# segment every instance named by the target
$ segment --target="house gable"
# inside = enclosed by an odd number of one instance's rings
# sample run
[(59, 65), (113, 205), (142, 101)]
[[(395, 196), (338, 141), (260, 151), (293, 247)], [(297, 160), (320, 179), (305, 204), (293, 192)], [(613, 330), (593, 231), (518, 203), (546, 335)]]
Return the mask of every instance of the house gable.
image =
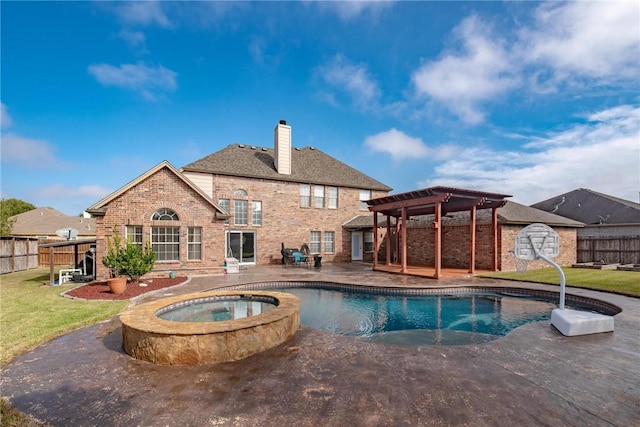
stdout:
[[(184, 184), (188, 190), (196, 193), (198, 197), (202, 198), (204, 202), (216, 210), (216, 214), (217, 218), (223, 219), (228, 217), (228, 212), (222, 208), (201, 189), (182, 174), (173, 166), (169, 162), (165, 160), (130, 182), (101, 200), (87, 209), (87, 212), (95, 216), (104, 216), (109, 205), (115, 200), (130, 191), (159, 173), (163, 171), (172, 175)], [(140, 194), (141, 197), (153, 197), (158, 199), (160, 193)], [(162, 190), (162, 186), (155, 189)]]

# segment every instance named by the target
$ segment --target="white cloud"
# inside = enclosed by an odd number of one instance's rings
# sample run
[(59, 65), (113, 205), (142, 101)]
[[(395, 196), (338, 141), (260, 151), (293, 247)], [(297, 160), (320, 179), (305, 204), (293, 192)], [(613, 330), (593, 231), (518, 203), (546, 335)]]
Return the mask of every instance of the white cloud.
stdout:
[(5, 104), (0, 102), (0, 128), (2, 129), (6, 129), (12, 126), (12, 121)]
[(154, 100), (158, 98), (162, 92), (174, 91), (177, 87), (177, 73), (162, 66), (153, 67), (149, 67), (142, 63), (136, 64), (123, 64), (118, 67), (108, 64), (93, 64), (88, 67), (88, 71), (96, 78), (96, 80), (106, 86), (114, 86), (133, 90), (141, 94), (145, 99)]
[(347, 93), (354, 104), (362, 108), (370, 108), (373, 104), (377, 104), (380, 94), (380, 90), (378, 84), (368, 70), (366, 66), (360, 64), (356, 64), (350, 61), (342, 55), (336, 55), (331, 61), (319, 68), (319, 73), (322, 79), (331, 86)]
[(315, 1), (311, 3), (316, 7), (323, 11), (327, 11), (335, 14), (344, 21), (351, 21), (365, 15), (371, 15), (375, 20), (381, 13), (394, 6), (394, 1), (382, 0), (364, 1), (358, 0), (356, 1)]
[(429, 150), (424, 142), (419, 138), (413, 138), (394, 128), (390, 130), (367, 137), (364, 142), (365, 147), (375, 152), (388, 153), (395, 160), (401, 160), (407, 158), (422, 158), (427, 156)]
[(124, 2), (116, 2), (115, 12), (118, 17), (123, 21), (129, 24), (144, 25), (158, 25), (162, 27), (171, 27), (172, 25), (163, 8), (163, 2), (151, 1), (128, 1)]
[(548, 2), (543, 4), (536, 10), (534, 28), (524, 28), (521, 33), (522, 41), (515, 49), (522, 52), (527, 60), (551, 67), (554, 74), (563, 77), (571, 73), (573, 78), (577, 75), (598, 78), (619, 78), (638, 77), (640, 58), (640, 3), (633, 1), (615, 1), (603, 2), (579, 1), (577, 2)]
[(459, 152), (456, 158), (443, 163), (435, 171), (435, 176), (420, 183), (424, 187), (443, 185), (512, 194), (516, 202), (531, 204), (577, 188), (588, 188), (630, 200), (636, 201), (640, 179), (640, 107), (622, 106), (591, 114), (589, 123), (578, 125), (564, 131), (550, 134), (543, 138), (536, 138), (535, 143), (528, 144), (528, 149), (522, 152), (469, 149)]
[(416, 93), (420, 97), (426, 97), (439, 102), (467, 123), (476, 124), (484, 120), (484, 114), (480, 107), (482, 103), (489, 101), (507, 92), (518, 84), (518, 80), (513, 72), (513, 65), (503, 42), (491, 39), (491, 29), (472, 16), (463, 21), (454, 32), (462, 47), (459, 52), (451, 51), (443, 55), (437, 60), (425, 63), (413, 73), (412, 78)]
[(119, 32), (118, 36), (124, 40), (130, 45), (137, 48), (144, 48), (145, 46), (146, 37), (144, 33), (140, 31), (136, 31), (127, 29), (123, 29)]
[(32, 169), (63, 169), (68, 168), (70, 164), (57, 158), (52, 147), (48, 142), (40, 140), (25, 138), (14, 134), (8, 133), (2, 135), (1, 154), (2, 163), (10, 163), (22, 167)]

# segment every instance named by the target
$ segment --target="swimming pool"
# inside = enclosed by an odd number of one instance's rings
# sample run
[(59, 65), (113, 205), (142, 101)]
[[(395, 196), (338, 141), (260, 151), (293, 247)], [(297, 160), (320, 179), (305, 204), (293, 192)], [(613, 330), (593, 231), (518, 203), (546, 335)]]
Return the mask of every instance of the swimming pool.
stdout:
[[(517, 327), (532, 322), (549, 320), (552, 310), (558, 306), (558, 293), (515, 288), (476, 288), (472, 287), (431, 289), (417, 289), (383, 288), (315, 282), (281, 283), (275, 282), (242, 286), (251, 289), (271, 289), (294, 294), (301, 300), (300, 318), (302, 325), (343, 335), (380, 343), (418, 346), (427, 345), (459, 345), (488, 342), (504, 336)], [(567, 308), (593, 311), (611, 315), (621, 311), (616, 307), (600, 301), (571, 296), (566, 301)]]

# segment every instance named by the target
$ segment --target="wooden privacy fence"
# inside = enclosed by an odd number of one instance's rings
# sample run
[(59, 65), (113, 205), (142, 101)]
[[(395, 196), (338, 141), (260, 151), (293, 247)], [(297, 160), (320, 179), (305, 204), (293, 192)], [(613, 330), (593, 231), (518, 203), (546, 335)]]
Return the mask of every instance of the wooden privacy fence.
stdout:
[(640, 236), (586, 236), (577, 238), (577, 258), (578, 262), (598, 262), (603, 261), (610, 264), (640, 264)]
[(0, 241), (0, 274), (8, 273), (30, 269), (38, 267), (38, 240), (31, 238), (7, 237), (2, 237)]

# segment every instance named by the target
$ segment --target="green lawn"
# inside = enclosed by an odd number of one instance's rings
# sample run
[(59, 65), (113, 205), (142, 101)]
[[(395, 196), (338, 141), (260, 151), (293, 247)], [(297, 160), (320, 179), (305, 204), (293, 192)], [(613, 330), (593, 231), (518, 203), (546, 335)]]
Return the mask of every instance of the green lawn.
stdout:
[[(609, 270), (603, 270), (579, 268), (564, 267), (561, 269), (565, 272), (566, 286), (570, 286), (590, 289), (615, 293), (636, 297), (640, 297), (640, 272)], [(488, 277), (511, 280), (559, 285), (560, 283), (560, 277), (557, 271), (553, 267), (543, 269), (529, 270), (522, 272), (500, 272), (485, 274), (480, 277)]]
[(60, 293), (76, 285), (48, 286), (42, 284), (49, 281), (49, 268), (42, 267), (36, 269), (1, 275), (0, 281), (0, 367), (4, 366), (16, 356), (69, 331), (107, 319), (121, 312), (127, 305), (129, 301), (82, 301), (61, 297)]

